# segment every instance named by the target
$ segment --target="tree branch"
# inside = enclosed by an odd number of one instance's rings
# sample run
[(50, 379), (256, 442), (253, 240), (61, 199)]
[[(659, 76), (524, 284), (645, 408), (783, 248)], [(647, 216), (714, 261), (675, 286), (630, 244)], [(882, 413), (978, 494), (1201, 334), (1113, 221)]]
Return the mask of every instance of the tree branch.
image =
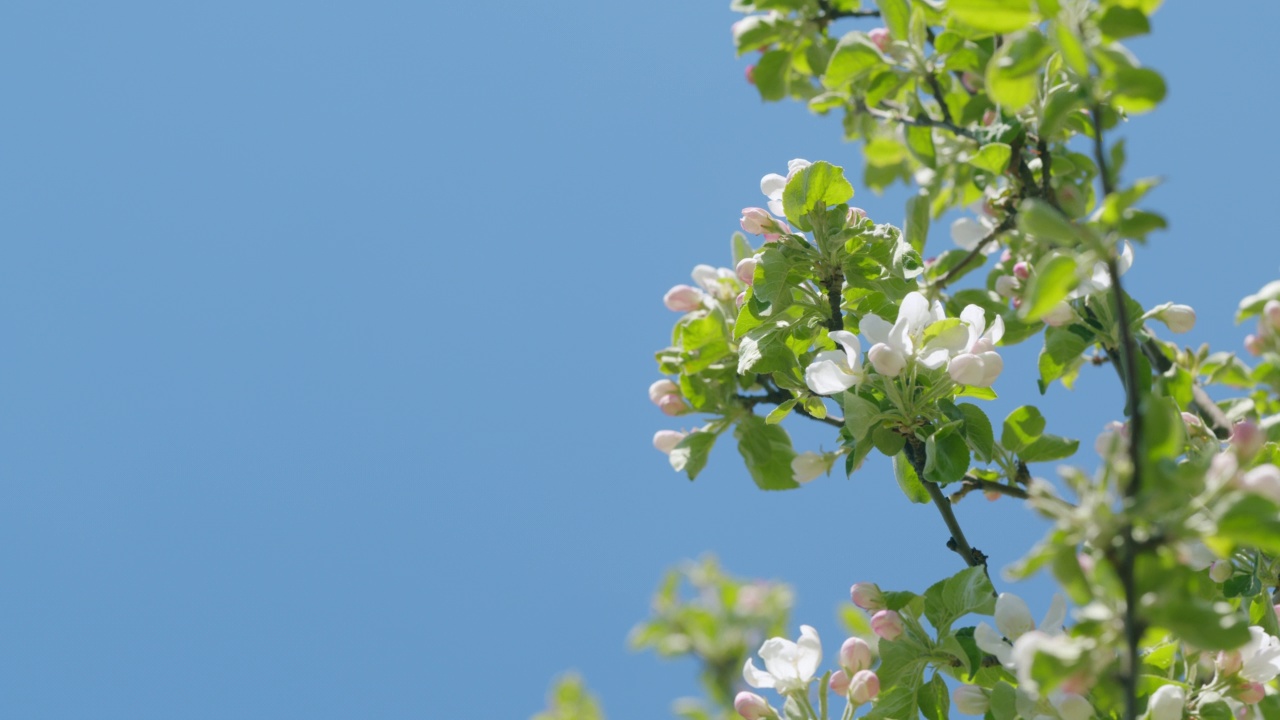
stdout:
[(957, 503), (973, 491), (994, 492), (1025, 500), (1029, 498), (1029, 494), (1021, 488), (1012, 485), (966, 476), (963, 481), (961, 489), (951, 494), (949, 499), (952, 504)]
[(1012, 229), (1015, 224), (1015, 215), (1011, 212), (1001, 223), (986, 236), (980, 240), (974, 248), (954, 267), (945, 275), (931, 286), (931, 290), (940, 290), (944, 288), (962, 274), (966, 268), (976, 259), (982, 256), (984, 248), (996, 239), (999, 235)]
[(921, 483), (925, 488), (952, 536), (946, 546), (961, 556), (969, 567), (980, 566), (986, 569), (987, 555), (970, 546), (952, 509), (952, 503), (947, 499), (938, 485), (924, 478), (925, 451), (921, 442), (913, 436), (909, 436), (904, 450), (907, 458)]
[(825, 284), (825, 288), (829, 306), (830, 314), (827, 324), (829, 332), (844, 330), (843, 317), (841, 308), (842, 302), (842, 288), (844, 280), (842, 273), (838, 268)]
[[(766, 395), (736, 395), (737, 399), (749, 410), (760, 404), (770, 404), (779, 405), (796, 397), (789, 392), (778, 388), (769, 388)], [(793, 409), (799, 414), (810, 419), (827, 424), (834, 427), (843, 428), (844, 424), (844, 417), (830, 415), (820, 418), (807, 411), (802, 405), (797, 404)]]
[(867, 106), (864, 102), (858, 101), (856, 107), (858, 111), (866, 113), (877, 119), (890, 122), (896, 122), (904, 125), (945, 129), (955, 135), (981, 142), (979, 136), (973, 132), (948, 121), (939, 121), (922, 114), (915, 117), (911, 117)]

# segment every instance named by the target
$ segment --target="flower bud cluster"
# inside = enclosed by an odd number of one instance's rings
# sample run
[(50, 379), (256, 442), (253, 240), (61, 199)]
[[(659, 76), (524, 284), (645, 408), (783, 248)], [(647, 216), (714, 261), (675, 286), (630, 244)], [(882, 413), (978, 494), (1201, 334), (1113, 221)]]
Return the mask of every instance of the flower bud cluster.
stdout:
[(707, 265), (697, 265), (691, 273), (695, 285), (679, 284), (672, 287), (664, 296), (663, 301), (667, 309), (677, 312), (688, 313), (715, 306), (717, 302), (725, 303), (731, 301), (749, 282), (740, 280), (739, 272), (726, 268), (717, 268)]
[(665, 415), (674, 416), (688, 412), (689, 408), (680, 393), (679, 387), (672, 381), (668, 379), (661, 379), (650, 385), (649, 392), (649, 398)]
[(1280, 299), (1271, 298), (1266, 301), (1259, 316), (1256, 334), (1250, 334), (1246, 336), (1244, 343), (1246, 349), (1251, 355), (1258, 356), (1265, 352), (1280, 352)]

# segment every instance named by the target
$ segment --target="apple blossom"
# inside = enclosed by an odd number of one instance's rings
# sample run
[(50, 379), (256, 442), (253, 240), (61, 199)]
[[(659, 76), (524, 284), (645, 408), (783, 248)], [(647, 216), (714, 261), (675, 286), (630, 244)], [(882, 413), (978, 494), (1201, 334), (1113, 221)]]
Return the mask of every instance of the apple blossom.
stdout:
[(1041, 319), (1048, 325), (1052, 327), (1060, 327), (1074, 322), (1079, 319), (1075, 311), (1068, 302), (1062, 301), (1053, 306)]
[(1231, 578), (1234, 571), (1230, 562), (1226, 560), (1216, 560), (1209, 566), (1209, 576), (1214, 582), (1221, 583)]
[(750, 84), (755, 85), (754, 75), (755, 65), (748, 65), (745, 69), (744, 73), (746, 81)]
[(1247, 420), (1243, 420), (1234, 424), (1229, 440), (1236, 457), (1240, 460), (1246, 462), (1252, 459), (1262, 448), (1266, 440), (1265, 436), (1257, 424)]
[(1270, 323), (1273, 329), (1280, 330), (1280, 301), (1272, 299), (1266, 302), (1263, 310), (1263, 314)]
[(1280, 468), (1271, 464), (1265, 464), (1251, 469), (1243, 474), (1239, 480), (1239, 486), (1246, 491), (1260, 495), (1280, 504)]
[(769, 212), (759, 207), (751, 207), (742, 209), (742, 215), (740, 219), (740, 225), (744, 232), (759, 235), (774, 229), (777, 222)]
[(772, 11), (768, 13), (756, 15), (749, 15), (733, 23), (731, 29), (735, 45), (740, 44), (742, 37), (747, 33), (755, 29), (763, 24), (773, 23), (782, 17), (780, 13), (776, 11)]
[(777, 717), (776, 713), (764, 698), (751, 692), (743, 691), (737, 694), (734, 701), (734, 708), (744, 720), (762, 720)]
[(1239, 675), (1248, 681), (1266, 683), (1280, 675), (1280, 641), (1258, 626), (1250, 626), (1250, 640), (1239, 649), (1242, 663)]
[(1258, 336), (1253, 334), (1249, 334), (1244, 339), (1243, 344), (1246, 350), (1250, 355), (1257, 356), (1261, 354), (1264, 348), (1262, 339)]
[(1112, 457), (1127, 452), (1128, 444), (1128, 424), (1117, 421), (1112, 421), (1107, 424), (1095, 440), (1095, 451), (1104, 458)]
[(876, 583), (860, 582), (852, 585), (850, 591), (852, 604), (864, 610), (871, 611), (883, 610), (885, 606), (882, 592)]
[(699, 308), (702, 303), (703, 293), (696, 288), (681, 284), (673, 287), (663, 296), (664, 305), (670, 310), (678, 312), (690, 312)]
[(1003, 319), (997, 315), (989, 329), (986, 325), (984, 309), (976, 305), (968, 305), (961, 313), (961, 319), (964, 323), (968, 333), (968, 339), (962, 350), (952, 358), (948, 366), (948, 373), (954, 381), (960, 384), (978, 387), (990, 387), (998, 377), (1003, 368), (1003, 362), (999, 354), (994, 351), (995, 344), (1003, 337), (1004, 329)]
[(746, 300), (746, 295), (745, 291), (738, 294), (735, 298), (735, 304), (739, 309), (745, 304)]
[(983, 716), (990, 707), (990, 701), (986, 690), (980, 687), (972, 685), (961, 685), (952, 692), (952, 701), (961, 714)]
[(1159, 687), (1148, 699), (1148, 714), (1149, 720), (1181, 720), (1186, 700), (1185, 690), (1176, 685), (1170, 684)]
[(658, 430), (653, 437), (653, 443), (654, 447), (665, 454), (669, 455), (674, 448), (686, 437), (687, 433), (671, 430)]
[[(974, 639), (979, 648), (995, 656), (1007, 667), (1013, 664), (1012, 643), (1037, 628), (1027, 605), (1020, 597), (1008, 592), (998, 595), (994, 615), (997, 631), (983, 621), (975, 628)], [(1048, 611), (1038, 627), (1041, 632), (1060, 632), (1065, 619), (1066, 608), (1064, 597), (1055, 593)]]
[(886, 609), (875, 612), (870, 621), (873, 632), (882, 639), (892, 641), (899, 637), (904, 631), (904, 624), (901, 617), (896, 611)]
[(1263, 684), (1254, 682), (1246, 684), (1237, 690), (1235, 696), (1239, 701), (1248, 705), (1253, 705), (1259, 702), (1266, 696), (1265, 687)]
[(794, 159), (788, 162), (788, 173), (786, 177), (773, 173), (765, 175), (761, 180), (760, 187), (762, 193), (769, 198), (768, 207), (772, 214), (779, 217), (785, 217), (782, 197), (787, 181), (798, 172), (811, 164), (808, 160), (800, 159)]
[(1002, 275), (996, 279), (994, 288), (996, 293), (1001, 296), (1007, 298), (1013, 297), (1021, 287), (1019, 279), (1012, 275)]
[(674, 394), (670, 394), (660, 397), (657, 404), (660, 410), (665, 414), (669, 416), (674, 416), (682, 414), (688, 411), (689, 407), (681, 396)]
[(842, 644), (839, 655), (840, 665), (851, 672), (855, 672), (870, 668), (872, 664), (872, 652), (869, 644), (860, 638), (850, 637)]
[(1162, 322), (1174, 333), (1180, 334), (1188, 332), (1194, 328), (1196, 317), (1194, 309), (1187, 305), (1171, 304), (1155, 317)]
[[(953, 241), (960, 248), (971, 252), (977, 249), (983, 240), (990, 236), (998, 224), (994, 219), (982, 213), (978, 218), (965, 217), (955, 220), (950, 227), (950, 234)], [(995, 243), (987, 243), (983, 248), (984, 254), (989, 254), (995, 250), (997, 246)]]
[(1013, 267), (1013, 275), (1020, 280), (1025, 280), (1029, 278), (1030, 274), (1030, 267), (1026, 261), (1018, 261)]
[(829, 683), (830, 690), (840, 696), (848, 696), (850, 685), (850, 678), (844, 670), (837, 670), (831, 676)]
[(874, 344), (866, 355), (879, 374), (896, 377), (913, 357), (930, 370), (946, 365), (952, 351), (963, 345), (965, 329), (957, 327), (943, 333), (918, 347), (924, 329), (933, 323), (945, 319), (945, 313), (940, 302), (936, 301), (931, 305), (921, 293), (912, 291), (905, 296), (900, 307), (896, 322), (892, 324), (878, 315), (868, 314), (863, 317), (859, 326), (861, 335)]
[(853, 703), (860, 705), (869, 702), (879, 694), (880, 682), (877, 674), (870, 670), (860, 670), (849, 679), (848, 697)]
[(1061, 720), (1088, 720), (1095, 715), (1094, 709), (1087, 699), (1076, 693), (1062, 693), (1050, 699), (1051, 704), (1058, 713)]
[(838, 330), (829, 332), (829, 337), (844, 349), (819, 352), (805, 370), (805, 382), (809, 389), (817, 395), (832, 395), (845, 391), (861, 382), (865, 376), (860, 355), (860, 344), (857, 337), (848, 331)]
[(753, 660), (748, 659), (744, 667), (743, 674), (746, 683), (755, 688), (769, 688), (777, 690), (781, 694), (805, 690), (816, 672), (822, 656), (820, 640), (815, 629), (807, 625), (801, 625), (801, 637), (795, 642), (782, 638), (771, 638), (765, 641), (758, 652), (765, 665), (765, 670), (761, 671), (755, 667)]
[[(1111, 287), (1111, 279), (1107, 261), (1097, 261), (1093, 266), (1089, 275), (1081, 280), (1077, 287), (1067, 295), (1068, 300), (1085, 297), (1107, 290)], [(1122, 246), (1116, 260), (1117, 269), (1120, 275), (1124, 275), (1133, 265), (1133, 253), (1132, 246), (1126, 241)]]
[(737, 276), (745, 285), (751, 285), (753, 281), (755, 271), (759, 261), (759, 256), (753, 256), (741, 259), (734, 268)]
[(664, 396), (674, 394), (679, 394), (679, 387), (671, 380), (664, 378), (651, 384), (649, 388), (649, 398), (654, 404), (658, 404), (660, 399)]
[(694, 267), (691, 274), (694, 281), (707, 295), (726, 301), (732, 298), (738, 292), (736, 272), (727, 268), (717, 268), (707, 265), (701, 264)]
[(811, 452), (804, 452), (797, 455), (791, 462), (792, 474), (792, 479), (799, 484), (804, 484), (830, 471), (833, 457), (829, 455)]
[(891, 43), (892, 39), (889, 30), (883, 27), (878, 27), (867, 32), (867, 37), (881, 52), (885, 52)]
[(867, 217), (865, 210), (857, 207), (850, 207), (846, 215), (846, 223), (852, 226), (858, 224)]
[(1238, 673), (1244, 663), (1241, 654), (1237, 649), (1231, 651), (1220, 651), (1215, 658), (1215, 667), (1218, 674), (1224, 677)]

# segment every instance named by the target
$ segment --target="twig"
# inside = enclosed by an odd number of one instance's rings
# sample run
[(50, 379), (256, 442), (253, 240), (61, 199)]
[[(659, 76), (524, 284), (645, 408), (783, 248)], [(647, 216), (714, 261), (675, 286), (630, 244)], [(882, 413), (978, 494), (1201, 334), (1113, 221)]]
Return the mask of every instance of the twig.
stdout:
[(968, 265), (980, 256), (987, 245), (996, 239), (999, 235), (1012, 229), (1015, 223), (1015, 215), (1011, 213), (1003, 221), (986, 236), (980, 240), (974, 248), (955, 266), (945, 275), (931, 286), (931, 290), (941, 290), (963, 273)]
[(946, 546), (961, 556), (969, 567), (981, 566), (986, 569), (987, 555), (970, 546), (948, 500), (938, 485), (924, 478), (925, 451), (921, 442), (915, 436), (907, 437), (907, 443), (904, 449), (907, 458), (921, 483), (929, 494), (932, 501), (939, 511), (951, 535)]
[(936, 120), (923, 114), (913, 117), (903, 115), (867, 106), (864, 102), (858, 101), (856, 107), (858, 111), (866, 113), (877, 119), (890, 122), (895, 122), (909, 126), (927, 127), (944, 129), (958, 136), (968, 138), (980, 142), (982, 141), (977, 134), (952, 122)]
[[(748, 409), (752, 409), (759, 404), (771, 404), (778, 405), (796, 398), (790, 392), (776, 388), (768, 389), (767, 395), (736, 395), (737, 399)], [(799, 414), (810, 419), (843, 429), (844, 423), (844, 417), (830, 415), (820, 418), (807, 411), (802, 405), (797, 404), (793, 409)]]
[(930, 72), (926, 73), (927, 82), (935, 99), (939, 104), (943, 118), (943, 121), (947, 124), (954, 125), (953, 118), (945, 101), (943, 89), (934, 73)]
[(951, 494), (949, 499), (952, 504), (957, 503), (971, 492), (976, 490), (984, 492), (993, 492), (1021, 499), (1028, 499), (1029, 495), (1025, 490), (1012, 485), (966, 476), (963, 480), (961, 489)]
[(1192, 384), (1192, 391), (1193, 400), (1192, 406), (1203, 419), (1211, 425), (1215, 436), (1221, 439), (1226, 439), (1230, 436), (1233, 429), (1232, 423), (1202, 387), (1198, 384)]

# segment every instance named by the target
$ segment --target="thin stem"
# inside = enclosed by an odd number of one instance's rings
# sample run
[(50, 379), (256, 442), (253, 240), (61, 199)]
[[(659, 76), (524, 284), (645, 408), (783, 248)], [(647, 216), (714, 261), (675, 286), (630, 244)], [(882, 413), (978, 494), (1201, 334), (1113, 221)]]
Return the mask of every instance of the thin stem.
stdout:
[(933, 127), (944, 129), (958, 136), (981, 142), (980, 138), (973, 132), (945, 120), (936, 120), (923, 114), (915, 117), (901, 115), (888, 111), (870, 107), (859, 100), (857, 109), (868, 114), (877, 119), (885, 121), (894, 122), (910, 126)]
[(1021, 488), (1012, 485), (966, 476), (963, 481), (961, 489), (953, 493), (950, 497), (950, 501), (953, 505), (965, 497), (968, 493), (976, 490), (984, 492), (993, 492), (1025, 500), (1029, 498), (1029, 494)]
[(945, 101), (943, 89), (934, 73), (928, 71), (926, 78), (933, 96), (938, 103), (940, 107), (944, 123), (954, 125), (953, 118)]
[(948, 548), (958, 553), (969, 567), (980, 566), (986, 567), (986, 556), (982, 552), (971, 547), (952, 509), (951, 502), (947, 499), (938, 485), (924, 478), (925, 451), (922, 443), (916, 437), (908, 437), (904, 451), (918, 478), (930, 496), (933, 503), (939, 511), (951, 535), (951, 539), (947, 544)]
[(945, 275), (931, 286), (931, 290), (940, 290), (944, 288), (962, 274), (973, 261), (983, 256), (983, 250), (1000, 235), (1012, 229), (1015, 224), (1015, 217), (1012, 213), (986, 236), (980, 240), (974, 248), (954, 267)]

